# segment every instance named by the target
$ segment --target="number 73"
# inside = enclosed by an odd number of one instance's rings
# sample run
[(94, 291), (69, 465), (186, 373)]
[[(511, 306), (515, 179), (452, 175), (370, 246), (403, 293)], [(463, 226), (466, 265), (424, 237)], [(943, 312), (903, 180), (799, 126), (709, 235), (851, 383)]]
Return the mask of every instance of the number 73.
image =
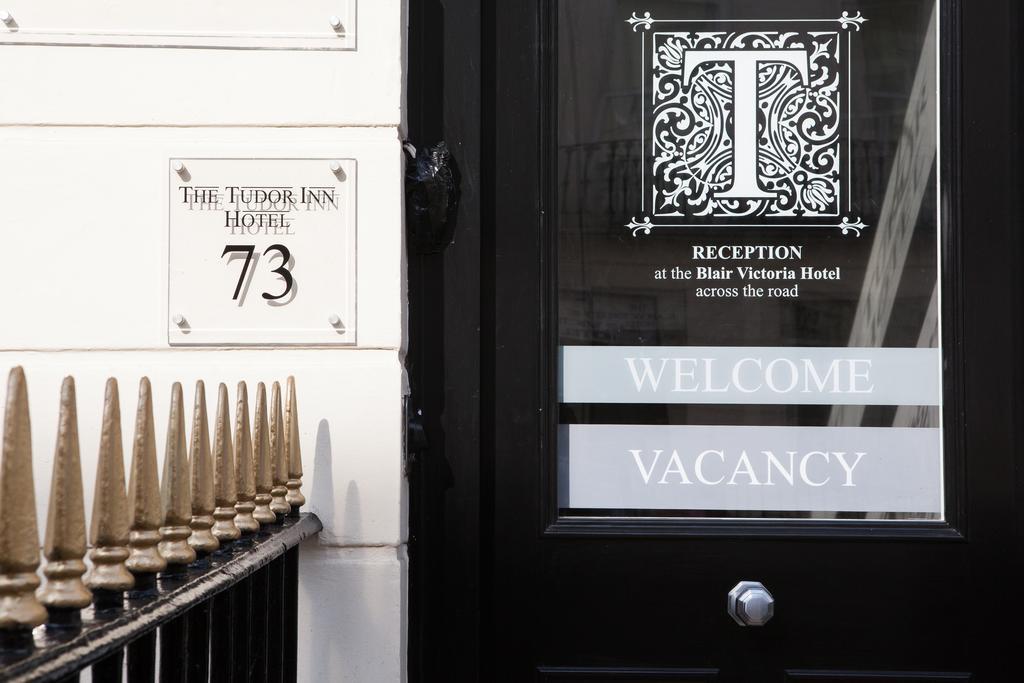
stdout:
[[(294, 285), (294, 277), (287, 267), (292, 256), (286, 246), (279, 244), (272, 244), (261, 255), (265, 255), (271, 252), (278, 252), (281, 257), (281, 264), (270, 272), (281, 275), (286, 288), (279, 294), (275, 295), (265, 292), (261, 293), (263, 298), (270, 301), (282, 299), (290, 293)], [(220, 257), (233, 253), (244, 253), (246, 257), (234, 291), (233, 300), (237, 301), (241, 294), (243, 286), (247, 278), (249, 269), (254, 259), (255, 245), (226, 245)]]

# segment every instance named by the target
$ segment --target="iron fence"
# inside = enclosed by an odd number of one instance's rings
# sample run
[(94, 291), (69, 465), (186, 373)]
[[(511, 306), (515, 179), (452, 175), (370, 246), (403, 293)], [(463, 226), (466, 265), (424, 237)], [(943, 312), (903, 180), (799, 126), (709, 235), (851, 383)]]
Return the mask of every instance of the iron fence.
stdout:
[(217, 681), (295, 681), (296, 665), (299, 542), (322, 529), (315, 515), (300, 514), (302, 469), (294, 379), (289, 377), (284, 411), (279, 383), (273, 383), (269, 408), (264, 383), (258, 385), (251, 427), (247, 386), (239, 382), (232, 424), (227, 387), (220, 383), (211, 445), (204, 382), (197, 382), (190, 440), (185, 442), (185, 408), (181, 384), (173, 384), (162, 475), (158, 474), (151, 385), (146, 377), (140, 383), (127, 490), (125, 480), (118, 386), (114, 378), (107, 381), (91, 528), (87, 537), (78, 437), (75, 383), (70, 376), (63, 381), (44, 546), (44, 583), (38, 578), (39, 542), (33, 487), (32, 454), (26, 380), (22, 368), (14, 368), (9, 377), (0, 468), (0, 681), (78, 681), (80, 672), (89, 669), (93, 681)]

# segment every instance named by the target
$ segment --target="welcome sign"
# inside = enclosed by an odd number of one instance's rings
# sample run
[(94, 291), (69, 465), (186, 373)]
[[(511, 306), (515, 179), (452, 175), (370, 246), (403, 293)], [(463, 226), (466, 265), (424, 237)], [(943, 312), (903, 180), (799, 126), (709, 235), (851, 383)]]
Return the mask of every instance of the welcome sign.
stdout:
[[(558, 201), (559, 256), (558, 492), (561, 515), (931, 520), (943, 518), (942, 365), (939, 275), (937, 9), (923, 0), (877, 18), (855, 8), (812, 16), (784, 16), (785, 4), (737, 3), (737, 16), (699, 16), (690, 5), (663, 3), (657, 13), (637, 8), (599, 36), (575, 39), (559, 56)], [(584, 2), (563, 0), (562, 11), (583, 22)], [(610, 300), (634, 309), (632, 317), (609, 309)], [(894, 35), (907, 38), (894, 49)]]

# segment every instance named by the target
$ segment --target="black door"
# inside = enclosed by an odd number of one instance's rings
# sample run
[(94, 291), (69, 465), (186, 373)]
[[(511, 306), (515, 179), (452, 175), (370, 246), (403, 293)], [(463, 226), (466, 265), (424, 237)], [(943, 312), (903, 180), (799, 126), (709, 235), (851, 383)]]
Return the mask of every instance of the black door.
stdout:
[(947, 0), (656, 0), (547, 0), (418, 8), (411, 18), (436, 21), (412, 40), (413, 54), (443, 37), (445, 59), (435, 67), (445, 98), (437, 119), (423, 113), (411, 129), (448, 135), (463, 172), (463, 205), (448, 252), (412, 259), (414, 405), (423, 409), (429, 443), (413, 466), (411, 671), (422, 680), (553, 681), (1018, 681), (1015, 626), (1024, 484), (1018, 459), (1022, 371), (1018, 7), (1013, 0), (963, 3)]

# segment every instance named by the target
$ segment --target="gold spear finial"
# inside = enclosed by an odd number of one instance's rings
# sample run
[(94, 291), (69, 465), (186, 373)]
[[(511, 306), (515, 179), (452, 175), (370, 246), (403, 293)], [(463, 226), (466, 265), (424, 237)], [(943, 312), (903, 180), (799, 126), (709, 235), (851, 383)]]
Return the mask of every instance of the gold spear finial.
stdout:
[(273, 486), (271, 491), (272, 499), (270, 506), (271, 511), (276, 515), (278, 523), (283, 522), (285, 516), (289, 514), (291, 508), (286, 499), (288, 475), (288, 469), (287, 452), (284, 446), (284, 422), (281, 398), (280, 383), (275, 381), (272, 386), (270, 436), (270, 440), (272, 459), (272, 480)]
[(254, 501), (256, 493), (253, 454), (253, 445), (249, 422), (248, 396), (246, 383), (242, 381), (237, 384), (235, 423), (235, 478), (237, 501), (235, 505), (236, 515), (235, 524), (243, 535), (249, 535), (258, 532), (260, 525), (253, 515), (256, 506)]
[(228, 405), (229, 397), (225, 384), (220, 383), (218, 389), (218, 397), (214, 439), (215, 495), (214, 523), (212, 532), (222, 546), (226, 545), (238, 539), (241, 533), (235, 522), (236, 511), (235, 506), (237, 500), (230, 417)]
[(272, 474), (272, 465), (270, 457), (268, 419), (266, 400), (266, 392), (264, 383), (260, 382), (257, 387), (256, 411), (253, 434), (255, 474), (256, 482), (255, 510), (253, 516), (262, 525), (276, 523), (277, 519), (270, 507), (272, 497), (271, 492), (273, 487)]
[(140, 382), (129, 483), (129, 509), (131, 513), (131, 522), (129, 538), (130, 555), (125, 564), (141, 588), (146, 588), (156, 573), (166, 570), (167, 562), (157, 549), (160, 538), (159, 530), (162, 520), (156, 450), (151, 385), (148, 378), (143, 377)]
[(79, 610), (91, 604), (92, 595), (81, 579), (87, 568), (83, 560), (86, 550), (86, 531), (83, 487), (81, 474), (75, 386), (74, 379), (70, 376), (64, 378), (61, 390), (57, 442), (52, 473), (44, 552), (47, 562), (42, 570), (48, 581), (39, 592), (40, 601), (51, 611), (51, 622), (63, 621), (53, 613), (65, 610)]
[(284, 446), (288, 453), (288, 479), (286, 500), (291, 507), (291, 516), (299, 516), (299, 508), (305, 504), (306, 500), (301, 491), (303, 473), (302, 469), (300, 440), (298, 422), (295, 380), (293, 376), (289, 376), (287, 383), (288, 396), (285, 412), (285, 431)]
[(125, 489), (122, 436), (118, 384), (115, 378), (108, 378), (106, 385), (90, 536), (93, 548), (89, 555), (93, 567), (86, 579), (86, 584), (97, 593), (97, 606), (105, 602), (103, 593), (117, 594), (117, 599), (109, 601), (120, 605), (120, 593), (131, 589), (134, 585), (134, 578), (125, 566), (125, 561), (129, 556), (128, 544), (130, 526), (128, 512), (128, 501)]
[(22, 367), (15, 367), (9, 374), (3, 435), (2, 458), (0, 462), (0, 631), (25, 631), (44, 622), (48, 614), (36, 597), (35, 591), (40, 582), (36, 572), (39, 562), (39, 544), (33, 481), (30, 424), (26, 382)]
[(215, 552), (219, 547), (219, 542), (211, 530), (214, 524), (213, 512), (215, 508), (214, 485), (214, 465), (210, 449), (208, 421), (204, 382), (200, 379), (196, 384), (194, 407), (189, 456), (191, 467), (191, 508), (192, 514), (190, 525), (192, 533), (187, 542), (199, 556)]
[(161, 499), (163, 510), (163, 524), (160, 529), (159, 553), (167, 560), (169, 570), (176, 572), (195, 561), (197, 555), (187, 541), (192, 532), (189, 526), (191, 519), (191, 497), (189, 463), (187, 452), (182, 388), (180, 383), (175, 382), (172, 387), (171, 400), (161, 487)]

